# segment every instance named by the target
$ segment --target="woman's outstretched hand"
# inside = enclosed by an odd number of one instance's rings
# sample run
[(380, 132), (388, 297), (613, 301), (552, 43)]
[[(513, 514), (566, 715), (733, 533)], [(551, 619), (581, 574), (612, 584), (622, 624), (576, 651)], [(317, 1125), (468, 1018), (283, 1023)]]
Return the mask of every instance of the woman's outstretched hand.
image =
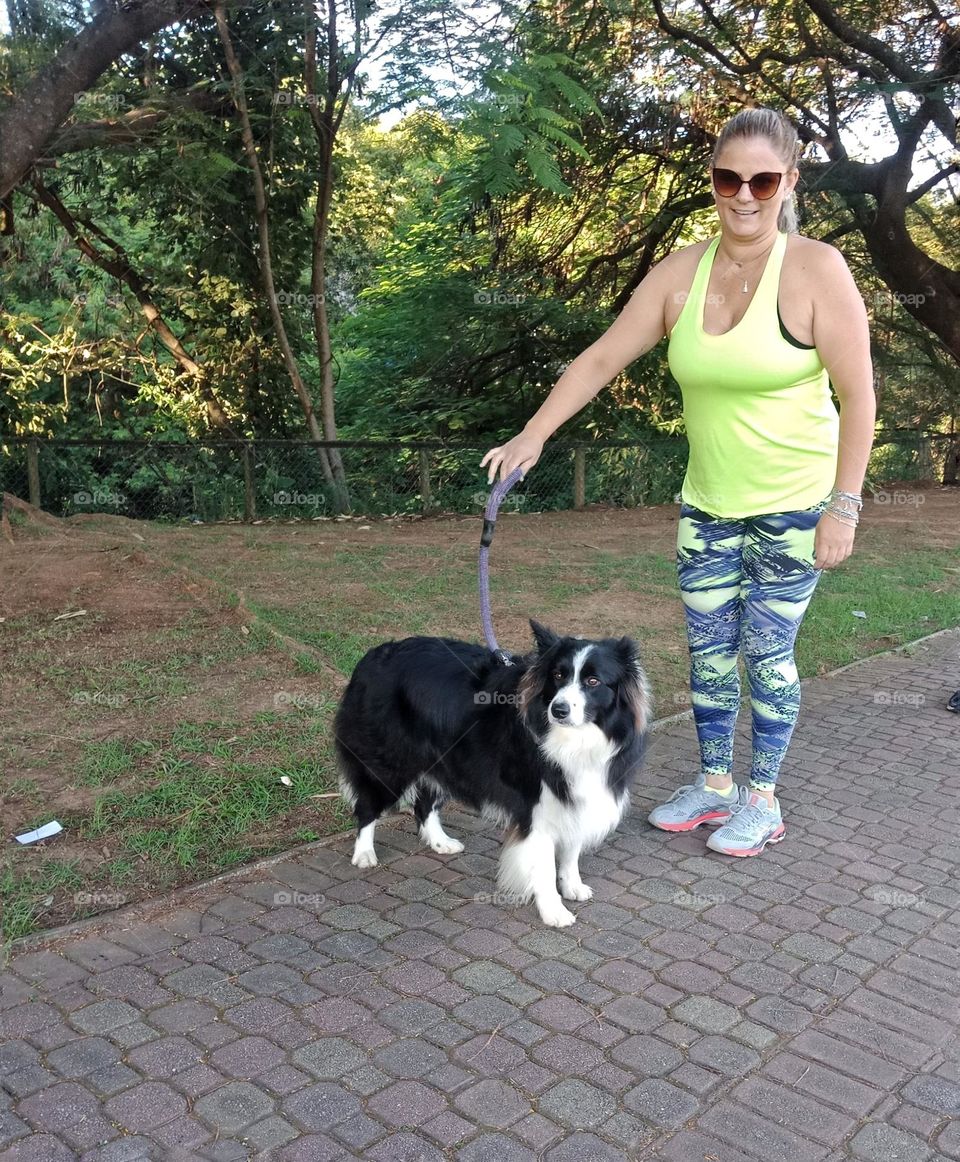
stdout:
[(480, 467), (488, 466), (488, 483), (492, 484), (497, 477), (498, 467), (500, 479), (505, 480), (515, 468), (520, 467), (525, 475), (538, 461), (543, 449), (544, 441), (526, 432), (522, 432), (503, 445), (490, 449), (480, 462)]

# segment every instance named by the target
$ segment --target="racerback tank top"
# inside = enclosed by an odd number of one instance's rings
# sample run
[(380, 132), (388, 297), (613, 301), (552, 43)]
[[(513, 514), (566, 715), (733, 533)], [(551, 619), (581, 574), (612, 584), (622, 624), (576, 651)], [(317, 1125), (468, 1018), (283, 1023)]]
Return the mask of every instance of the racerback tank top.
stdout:
[(681, 391), (690, 456), (681, 492), (682, 500), (710, 514), (733, 518), (809, 508), (825, 499), (834, 487), (839, 439), (839, 416), (831, 396), (829, 377), (816, 350), (792, 344), (782, 336), (778, 311), (779, 280), (788, 236), (781, 230), (768, 258), (754, 296), (740, 322), (724, 334), (714, 335), (703, 330), (703, 310), (710, 274), (721, 236), (715, 236), (700, 259), (690, 291), (668, 339), (668, 365)]

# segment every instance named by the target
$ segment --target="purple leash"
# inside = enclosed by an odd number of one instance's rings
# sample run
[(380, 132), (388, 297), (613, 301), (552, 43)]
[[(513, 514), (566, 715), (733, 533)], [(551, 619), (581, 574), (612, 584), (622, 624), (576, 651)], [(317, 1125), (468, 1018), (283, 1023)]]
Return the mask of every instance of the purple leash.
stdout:
[(518, 467), (505, 479), (496, 484), (492, 490), (484, 514), (484, 521), (479, 559), (479, 581), (481, 614), (486, 644), (503, 665), (512, 665), (511, 656), (499, 647), (492, 626), (489, 590), (488, 555), (495, 528), (497, 512), (508, 491), (523, 477), (523, 470)]

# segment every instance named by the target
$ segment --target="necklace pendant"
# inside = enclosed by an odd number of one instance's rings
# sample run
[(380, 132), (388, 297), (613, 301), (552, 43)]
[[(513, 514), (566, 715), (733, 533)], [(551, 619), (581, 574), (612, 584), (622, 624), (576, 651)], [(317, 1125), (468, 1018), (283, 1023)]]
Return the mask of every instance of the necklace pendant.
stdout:
[(748, 287), (747, 280), (745, 279), (743, 284), (742, 291), (744, 294), (748, 293)]

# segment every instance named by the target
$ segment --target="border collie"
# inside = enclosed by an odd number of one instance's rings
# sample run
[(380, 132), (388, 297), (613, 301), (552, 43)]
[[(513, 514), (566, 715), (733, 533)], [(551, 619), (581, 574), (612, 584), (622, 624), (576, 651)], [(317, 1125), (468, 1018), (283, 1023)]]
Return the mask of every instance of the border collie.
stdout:
[(581, 881), (578, 866), (580, 852), (598, 846), (618, 825), (628, 805), (630, 784), (640, 764), (651, 710), (650, 690), (634, 641), (629, 638), (593, 640), (559, 635), (531, 620), (536, 650), (505, 665), (484, 647), (449, 638), (417, 637), (388, 642), (369, 651), (356, 667), (334, 719), (342, 795), (353, 808), (359, 830), (351, 862), (362, 869), (378, 864), (373, 842), (376, 819), (410, 793), (422, 839), (437, 853), (455, 854), (464, 846), (444, 833), (438, 810), (448, 797), (469, 805), (507, 828), (497, 879), (500, 890), (519, 903), (533, 899), (544, 924), (562, 928), (576, 919), (561, 900), (590, 900), (593, 891)]

